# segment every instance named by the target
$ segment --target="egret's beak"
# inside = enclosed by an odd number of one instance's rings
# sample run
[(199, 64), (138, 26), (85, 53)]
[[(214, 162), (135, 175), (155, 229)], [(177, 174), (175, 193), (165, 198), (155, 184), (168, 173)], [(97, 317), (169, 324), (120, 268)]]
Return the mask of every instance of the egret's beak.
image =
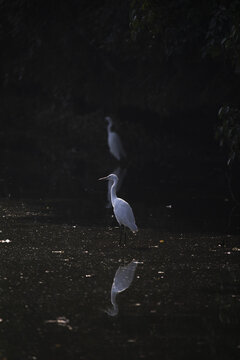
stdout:
[(105, 177), (101, 177), (103, 178), (99, 178), (98, 180), (107, 180), (109, 178)]

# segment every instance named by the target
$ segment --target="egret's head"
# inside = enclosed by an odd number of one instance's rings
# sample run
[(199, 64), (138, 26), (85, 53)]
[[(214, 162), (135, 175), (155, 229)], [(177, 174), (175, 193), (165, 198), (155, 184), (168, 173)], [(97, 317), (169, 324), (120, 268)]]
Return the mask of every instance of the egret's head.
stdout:
[(112, 121), (111, 117), (107, 116), (106, 115), (105, 119), (108, 123), (108, 124), (112, 125)]
[(113, 174), (111, 174), (105, 177), (100, 178), (97, 180), (101, 180), (114, 181), (112, 182), (117, 181), (118, 181), (118, 179), (117, 175)]

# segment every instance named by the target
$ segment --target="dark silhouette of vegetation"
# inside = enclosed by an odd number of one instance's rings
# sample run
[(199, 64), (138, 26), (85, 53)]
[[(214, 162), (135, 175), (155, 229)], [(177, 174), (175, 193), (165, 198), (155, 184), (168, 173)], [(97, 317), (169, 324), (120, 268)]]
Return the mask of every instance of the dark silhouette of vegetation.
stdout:
[[(0, 42), (2, 51), (0, 75), (2, 80), (0, 89), (1, 105), (0, 109), (2, 122), (0, 134), (2, 181), (2, 195), (14, 194), (20, 196), (38, 194), (68, 196), (84, 191), (90, 178), (111, 168), (106, 141), (106, 130), (103, 118), (109, 114), (113, 116), (124, 141), (133, 169), (140, 171), (161, 171), (167, 182), (175, 177), (181, 182), (193, 171), (197, 179), (212, 168), (221, 167), (224, 162), (224, 156), (217, 147), (215, 132), (222, 143), (227, 144), (228, 157), (235, 161), (239, 157), (238, 112), (239, 107), (240, 37), (240, 0), (231, 1), (215, 0), (196, 2), (188, 0), (157, 1), (153, 0), (111, 1), (50, 1), (44, 5), (36, 1), (14, 0), (0, 2), (1, 19), (0, 30)], [(218, 118), (219, 109), (223, 109), (224, 104), (228, 104), (235, 115)]]

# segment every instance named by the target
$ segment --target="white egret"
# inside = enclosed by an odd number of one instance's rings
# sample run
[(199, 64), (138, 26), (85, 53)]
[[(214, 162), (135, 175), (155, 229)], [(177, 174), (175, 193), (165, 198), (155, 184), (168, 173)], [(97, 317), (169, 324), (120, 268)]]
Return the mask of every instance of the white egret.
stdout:
[(111, 290), (111, 302), (113, 306), (114, 307), (107, 310), (106, 309), (106, 313), (111, 316), (115, 316), (119, 313), (118, 305), (116, 301), (116, 297), (118, 293), (125, 291), (131, 284), (133, 280), (135, 272), (138, 262), (134, 260), (133, 259), (130, 263), (124, 266), (119, 266), (115, 274)]
[(121, 140), (119, 136), (116, 132), (112, 131), (112, 127), (113, 123), (112, 119), (108, 116), (104, 118), (108, 123), (107, 129), (108, 135), (108, 144), (110, 152), (118, 161), (120, 161), (122, 157), (126, 157), (126, 153), (123, 147)]
[[(100, 180), (106, 180), (111, 181), (112, 184), (111, 189), (111, 202), (113, 207), (113, 211), (117, 221), (120, 225), (120, 229), (122, 229), (122, 224), (124, 228), (124, 229), (125, 241), (126, 239), (126, 227), (127, 227), (133, 232), (137, 232), (138, 228), (135, 222), (135, 220), (133, 212), (131, 207), (126, 201), (122, 199), (117, 197), (116, 192), (116, 188), (119, 180), (116, 174), (111, 174), (107, 176), (99, 179)], [(122, 234), (122, 230), (121, 232), (120, 237), (120, 244), (121, 242)]]
[[(112, 173), (118, 176), (119, 180), (117, 184), (116, 191), (117, 192), (121, 187), (122, 183), (127, 171), (126, 168), (122, 169), (123, 168), (119, 167), (112, 171)], [(111, 188), (112, 184), (109, 180), (108, 185), (108, 192), (107, 196), (108, 202), (106, 205), (106, 208), (111, 208), (112, 204), (111, 203)]]

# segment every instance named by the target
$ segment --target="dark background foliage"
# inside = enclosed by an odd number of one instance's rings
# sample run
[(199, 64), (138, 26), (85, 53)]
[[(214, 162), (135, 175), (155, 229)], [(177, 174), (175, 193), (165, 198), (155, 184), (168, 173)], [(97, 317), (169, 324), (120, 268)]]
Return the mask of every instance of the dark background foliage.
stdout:
[(213, 192), (225, 197), (228, 192), (225, 173), (231, 173), (231, 192), (238, 198), (239, 164), (239, 120), (240, 38), (240, 1), (213, 0), (197, 2), (188, 0), (156, 1), (152, 0), (58, 1), (51, 0), (45, 3), (37, 1), (15, 0), (0, 2), (1, 21), (0, 26), (1, 63), (0, 109), (1, 196), (78, 196), (85, 191), (96, 189), (96, 178), (105, 175), (118, 165), (108, 152), (106, 126), (103, 116), (111, 115), (115, 122), (115, 127), (121, 136), (128, 155), (127, 163), (122, 165), (128, 167), (128, 188), (150, 187), (154, 190), (158, 188), (189, 192), (193, 187), (198, 193)]

